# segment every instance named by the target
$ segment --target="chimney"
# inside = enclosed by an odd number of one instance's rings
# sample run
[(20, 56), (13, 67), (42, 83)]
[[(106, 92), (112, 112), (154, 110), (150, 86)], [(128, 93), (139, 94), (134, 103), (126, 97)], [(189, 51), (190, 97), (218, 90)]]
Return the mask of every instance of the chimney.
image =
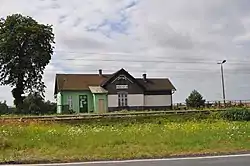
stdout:
[(99, 76), (102, 76), (102, 69), (99, 69)]
[(145, 72), (142, 76), (143, 76), (143, 80), (146, 82), (147, 81), (146, 74)]

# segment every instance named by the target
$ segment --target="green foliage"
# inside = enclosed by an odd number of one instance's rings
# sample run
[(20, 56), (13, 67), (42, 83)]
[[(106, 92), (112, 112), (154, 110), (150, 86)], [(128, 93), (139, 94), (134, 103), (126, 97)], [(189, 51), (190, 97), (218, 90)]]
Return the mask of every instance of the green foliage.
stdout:
[(0, 115), (10, 114), (21, 115), (35, 115), (56, 114), (56, 103), (55, 103), (48, 101), (45, 102), (43, 98), (39, 93), (35, 92), (34, 93), (30, 93), (29, 95), (25, 97), (23, 104), (23, 108), (20, 110), (18, 110), (14, 108), (8, 108), (6, 102), (0, 102)]
[(204, 100), (202, 95), (196, 90), (193, 90), (186, 100), (186, 103), (187, 107), (196, 108), (204, 107), (205, 105), (205, 100)]
[(43, 95), (45, 86), (42, 80), (42, 76), (44, 72), (45, 67), (50, 62), (53, 51), (54, 35), (52, 31), (52, 26), (40, 24), (32, 18), (30, 17), (23, 16), (19, 14), (14, 14), (9, 16), (5, 19), (0, 19), (0, 85), (8, 85), (13, 87), (12, 93), (14, 98), (15, 98), (14, 102), (18, 109), (21, 109), (23, 102), (24, 98), (26, 98), (22, 95), (26, 92), (30, 92), (37, 91)]
[(30, 93), (24, 100), (24, 107), (22, 111), (20, 112), (23, 114), (39, 115), (50, 114), (55, 114), (56, 112), (56, 103), (53, 103), (49, 101), (45, 102), (43, 98), (39, 93), (35, 92), (36, 93)]
[(9, 110), (8, 106), (7, 105), (5, 100), (4, 102), (0, 102), (0, 114), (7, 114)]
[(112, 124), (104, 122), (97, 123), (93, 118), (89, 124), (78, 123), (77, 125), (73, 124), (58, 123), (42, 124), (34, 123), (30, 124), (24, 123), (8, 123), (0, 125), (0, 162), (16, 161), (23, 162), (34, 162), (39, 160), (45, 162), (53, 161), (60, 162), (95, 160), (114, 160), (125, 159), (148, 158), (159, 158), (177, 155), (183, 155), (228, 152), (236, 152), (250, 149), (249, 134), (250, 136), (250, 122), (243, 122), (211, 121), (184, 121), (180, 122), (166, 119), (161, 117), (156, 117), (149, 119), (144, 124), (139, 121), (133, 121), (133, 123), (129, 123), (121, 119)]
[(237, 108), (239, 109), (235, 108), (237, 109), (230, 109), (226, 111), (223, 111), (218, 113), (221, 118), (232, 121), (249, 121), (250, 119), (250, 110), (245, 108)]

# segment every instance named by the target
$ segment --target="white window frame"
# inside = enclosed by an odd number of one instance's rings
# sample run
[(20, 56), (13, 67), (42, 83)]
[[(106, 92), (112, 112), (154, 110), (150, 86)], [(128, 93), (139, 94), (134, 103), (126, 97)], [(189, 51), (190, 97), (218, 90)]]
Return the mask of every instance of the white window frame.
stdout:
[(72, 96), (68, 96), (67, 100), (68, 106), (69, 104), (69, 109), (72, 109), (73, 107), (73, 105)]
[(128, 89), (128, 85), (116, 85), (116, 89)]
[(126, 92), (118, 92), (118, 106), (120, 107), (124, 107), (128, 106), (128, 93)]

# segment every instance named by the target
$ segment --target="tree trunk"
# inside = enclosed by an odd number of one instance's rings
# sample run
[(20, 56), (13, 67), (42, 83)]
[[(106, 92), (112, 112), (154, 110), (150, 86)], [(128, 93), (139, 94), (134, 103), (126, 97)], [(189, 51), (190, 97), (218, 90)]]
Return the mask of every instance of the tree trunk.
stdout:
[(16, 104), (17, 113), (21, 113), (23, 108), (23, 103), (24, 97), (22, 96), (24, 93), (23, 77), (20, 73), (19, 79), (18, 77), (18, 82), (16, 86), (12, 91), (12, 94), (15, 100), (14, 101), (15, 106)]

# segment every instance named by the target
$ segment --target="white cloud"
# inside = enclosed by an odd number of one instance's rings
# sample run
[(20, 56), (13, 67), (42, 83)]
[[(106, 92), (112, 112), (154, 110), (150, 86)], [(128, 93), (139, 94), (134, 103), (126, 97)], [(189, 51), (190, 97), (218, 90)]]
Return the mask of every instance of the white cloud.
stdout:
[[(96, 72), (100, 67), (109, 72), (114, 71), (124, 67), (137, 77), (141, 76), (142, 72), (147, 72), (149, 76), (170, 77), (178, 91), (174, 96), (176, 102), (184, 101), (185, 97), (194, 89), (201, 91), (204, 96), (210, 100), (216, 100), (221, 99), (220, 67), (215, 63), (220, 60), (225, 59), (229, 62), (225, 63), (226, 89), (227, 99), (250, 99), (246, 89), (250, 89), (250, 84), (245, 83), (250, 81), (247, 77), (250, 73), (248, 64), (249, 60), (250, 14), (248, 7), (250, 3), (248, 0), (214, 0), (210, 1), (204, 0), (192, 0), (188, 1), (178, 0), (173, 1), (169, 0), (139, 0), (135, 1), (131, 0), (105, 0), (101, 1), (85, 0), (73, 0), (69, 1), (63, 0), (1, 0), (0, 15), (5, 17), (10, 14), (15, 13), (20, 13), (32, 16), (40, 22), (53, 25), (56, 38), (56, 50), (51, 63), (47, 68), (45, 74), (44, 79), (47, 86), (46, 97), (51, 100), (53, 98), (54, 82), (55, 73), (62, 72)], [(136, 62), (126, 62), (92, 61), (83, 59), (124, 59)], [(8, 100), (8, 103), (12, 103), (11, 93), (8, 88), (0, 87), (7, 95), (0, 95), (1, 98)], [(179, 63), (167, 63), (167, 61), (173, 61)], [(64, 60), (62, 59), (80, 59), (78, 60)], [(137, 62), (140, 61), (151, 61), (155, 62)]]

